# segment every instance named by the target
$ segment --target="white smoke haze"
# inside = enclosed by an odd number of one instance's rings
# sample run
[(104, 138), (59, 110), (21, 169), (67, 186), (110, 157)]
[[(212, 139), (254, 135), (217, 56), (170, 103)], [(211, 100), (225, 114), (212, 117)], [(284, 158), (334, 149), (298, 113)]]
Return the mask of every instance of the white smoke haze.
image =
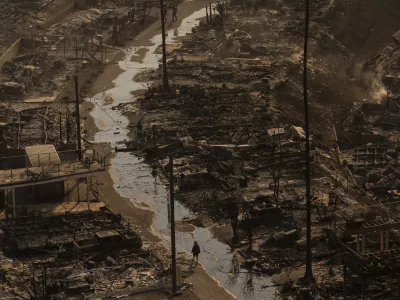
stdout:
[(379, 82), (374, 82), (374, 83), (369, 93), (369, 99), (371, 102), (380, 104), (387, 98), (388, 94), (386, 89), (382, 82), (381, 81)]
[(364, 96), (364, 101), (371, 103), (376, 103), (380, 104), (388, 97), (388, 93), (382, 81), (383, 76), (383, 72), (378, 72), (378, 73), (371, 71), (365, 71), (362, 63), (356, 63), (354, 66), (354, 76), (360, 78), (360, 84), (365, 88), (366, 92)]

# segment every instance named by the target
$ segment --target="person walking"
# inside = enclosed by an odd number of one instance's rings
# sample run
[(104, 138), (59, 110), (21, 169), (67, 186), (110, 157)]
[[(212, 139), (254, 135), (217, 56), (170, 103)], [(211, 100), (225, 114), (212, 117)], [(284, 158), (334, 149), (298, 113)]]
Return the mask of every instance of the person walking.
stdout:
[(197, 242), (198, 241), (195, 241), (193, 246), (192, 248), (193, 260), (197, 259), (196, 260), (197, 264), (198, 262), (198, 256), (200, 252), (200, 248)]

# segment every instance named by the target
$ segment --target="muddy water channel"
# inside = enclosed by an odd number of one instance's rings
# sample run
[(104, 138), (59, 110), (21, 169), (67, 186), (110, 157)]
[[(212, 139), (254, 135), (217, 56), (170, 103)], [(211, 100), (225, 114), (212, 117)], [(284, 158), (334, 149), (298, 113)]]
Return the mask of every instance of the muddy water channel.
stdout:
[[(133, 81), (133, 77), (145, 69), (158, 68), (158, 62), (162, 55), (154, 54), (155, 49), (161, 44), (161, 35), (155, 35), (152, 40), (152, 46), (147, 47), (133, 47), (127, 50), (126, 58), (118, 64), (124, 72), (114, 81), (115, 87), (105, 93), (110, 94), (115, 102), (107, 105), (104, 101), (104, 92), (88, 100), (93, 101), (97, 104), (91, 113), (99, 130), (95, 137), (97, 142), (111, 142), (114, 146), (116, 142), (127, 139), (129, 120), (117, 110), (113, 110), (112, 107), (121, 103), (134, 102), (131, 92), (137, 90), (145, 88), (145, 84)], [(269, 280), (263, 277), (259, 277), (244, 269), (235, 274), (230, 274), (232, 257), (230, 247), (218, 241), (212, 234), (208, 228), (199, 228), (189, 233), (177, 232), (176, 237), (177, 248), (178, 252), (185, 251), (190, 253), (194, 240), (198, 241), (201, 247), (200, 262), (206, 270), (208, 274), (215, 278), (221, 285), (239, 299), (274, 299), (274, 288), (262, 288), (272, 284)], [(153, 230), (160, 235), (165, 246), (169, 248), (170, 242), (168, 215), (168, 192), (166, 188), (158, 178), (154, 178), (151, 174), (151, 167), (141, 161), (142, 160), (127, 152), (117, 152), (112, 161), (111, 173), (114, 183), (114, 187), (122, 196), (131, 199), (136, 205), (147, 204), (156, 214), (153, 224)], [(178, 36), (185, 36), (199, 23), (198, 19), (207, 15), (204, 8), (183, 20), (181, 25), (178, 29)], [(177, 221), (192, 213), (176, 201), (175, 213)], [(131, 61), (132, 57), (142, 48), (148, 49), (142, 63)], [(175, 32), (171, 29), (168, 33), (167, 43), (173, 42)]]

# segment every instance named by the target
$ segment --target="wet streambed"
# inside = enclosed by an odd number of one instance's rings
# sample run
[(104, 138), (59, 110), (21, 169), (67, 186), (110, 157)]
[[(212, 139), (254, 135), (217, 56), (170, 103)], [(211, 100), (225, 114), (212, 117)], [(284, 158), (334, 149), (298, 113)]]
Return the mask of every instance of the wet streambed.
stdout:
[[(93, 101), (97, 104), (91, 113), (99, 130), (95, 137), (96, 142), (111, 142), (114, 146), (117, 141), (127, 139), (129, 120), (117, 110), (113, 110), (112, 107), (121, 103), (133, 102), (134, 98), (130, 92), (145, 88), (146, 84), (136, 82), (132, 80), (135, 75), (148, 68), (154, 69), (158, 67), (161, 55), (153, 53), (161, 43), (161, 35), (156, 35), (152, 40), (153, 45), (148, 47), (133, 47), (127, 50), (126, 58), (118, 64), (124, 72), (114, 81), (115, 87), (105, 93), (101, 93), (88, 100)], [(212, 234), (209, 229), (196, 227), (194, 231), (189, 233), (177, 232), (176, 236), (177, 250), (190, 252), (194, 240), (198, 241), (201, 247), (200, 262), (204, 267), (209, 275), (213, 276), (226, 289), (239, 299), (274, 299), (274, 288), (265, 289), (261, 287), (272, 284), (268, 279), (249, 274), (245, 269), (236, 275), (230, 274), (232, 255), (229, 246), (218, 241)], [(159, 179), (151, 175), (151, 167), (141, 161), (142, 160), (127, 152), (117, 152), (112, 161), (111, 173), (114, 183), (114, 188), (123, 196), (138, 204), (143, 203), (147, 204), (156, 214), (153, 224), (153, 228), (162, 238), (164, 244), (169, 248), (170, 242), (168, 219), (168, 191)], [(204, 8), (183, 20), (181, 25), (178, 29), (178, 36), (185, 36), (199, 23), (198, 19), (207, 15)], [(176, 202), (175, 212), (177, 221), (190, 214), (189, 210)], [(148, 49), (142, 62), (131, 61), (131, 57), (136, 55), (140, 48)], [(106, 94), (110, 94), (115, 101), (111, 104), (105, 105), (103, 98)], [(167, 42), (173, 42), (174, 36), (174, 30), (170, 30), (168, 34)]]

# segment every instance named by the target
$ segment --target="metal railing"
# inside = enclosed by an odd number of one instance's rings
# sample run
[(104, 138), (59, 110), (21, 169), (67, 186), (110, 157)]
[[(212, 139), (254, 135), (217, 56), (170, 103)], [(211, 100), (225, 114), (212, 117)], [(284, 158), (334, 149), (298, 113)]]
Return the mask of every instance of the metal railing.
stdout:
[(90, 149), (86, 150), (71, 150), (20, 156), (4, 157), (0, 158), (0, 166), (3, 168), (0, 171), (0, 185), (14, 184), (20, 182), (22, 183), (26, 181), (37, 181), (60, 178), (66, 176), (90, 172), (100, 171), (105, 169), (105, 158), (101, 153), (94, 149)]

